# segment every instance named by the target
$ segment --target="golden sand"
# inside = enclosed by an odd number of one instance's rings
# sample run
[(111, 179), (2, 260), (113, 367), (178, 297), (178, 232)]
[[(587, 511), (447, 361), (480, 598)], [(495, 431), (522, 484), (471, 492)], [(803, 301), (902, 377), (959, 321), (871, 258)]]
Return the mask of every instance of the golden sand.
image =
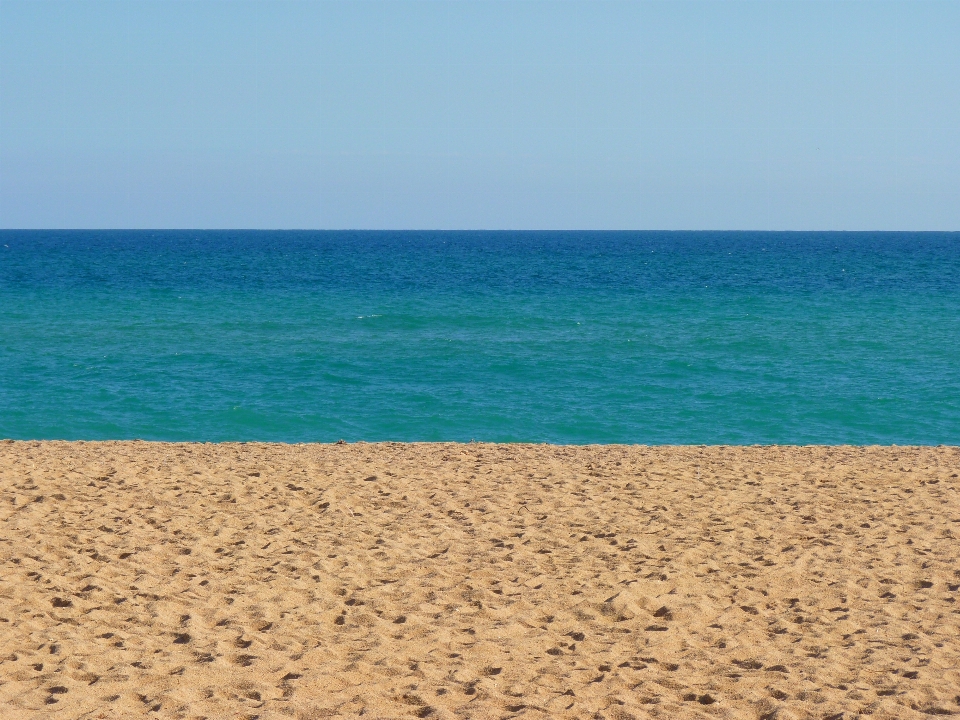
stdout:
[(919, 718), (960, 713), (960, 448), (761, 448), (399, 444), (302, 445), (6, 442), (0, 448), (0, 718), (507, 718), (855, 718)]

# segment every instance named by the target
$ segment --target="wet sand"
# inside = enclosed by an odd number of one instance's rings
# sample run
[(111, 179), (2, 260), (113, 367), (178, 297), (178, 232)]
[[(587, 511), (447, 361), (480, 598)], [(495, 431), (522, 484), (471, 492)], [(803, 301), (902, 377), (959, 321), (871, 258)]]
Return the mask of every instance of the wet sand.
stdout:
[(893, 447), (758, 448), (405, 444), (304, 445), (17, 442), (0, 442), (0, 718), (611, 718), (919, 718), (960, 713), (960, 449)]

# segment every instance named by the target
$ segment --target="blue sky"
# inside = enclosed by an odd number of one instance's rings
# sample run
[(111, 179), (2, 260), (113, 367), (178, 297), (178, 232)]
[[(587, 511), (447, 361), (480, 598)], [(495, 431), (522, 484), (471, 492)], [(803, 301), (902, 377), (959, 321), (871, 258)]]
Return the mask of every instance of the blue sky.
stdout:
[(771, 229), (960, 229), (960, 2), (750, 2), (404, 1), (88, 1), (0, 0), (0, 227)]

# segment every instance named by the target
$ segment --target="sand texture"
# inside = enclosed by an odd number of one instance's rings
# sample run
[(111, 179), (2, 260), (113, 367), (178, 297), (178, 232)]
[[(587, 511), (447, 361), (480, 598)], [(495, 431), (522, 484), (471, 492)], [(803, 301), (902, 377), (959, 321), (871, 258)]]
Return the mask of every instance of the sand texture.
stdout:
[(960, 448), (774, 448), (393, 444), (299, 445), (18, 442), (0, 441), (0, 718), (610, 718), (921, 718), (960, 712)]

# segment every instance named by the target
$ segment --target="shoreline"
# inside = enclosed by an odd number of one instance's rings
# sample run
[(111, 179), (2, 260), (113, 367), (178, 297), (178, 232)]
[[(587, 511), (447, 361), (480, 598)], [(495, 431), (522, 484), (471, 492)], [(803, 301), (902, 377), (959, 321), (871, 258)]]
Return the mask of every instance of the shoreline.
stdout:
[(899, 444), (895, 443), (849, 444), (812, 443), (808, 444), (773, 443), (769, 444), (698, 444), (588, 443), (582, 444), (516, 441), (446, 441), (342, 440), (327, 442), (318, 441), (298, 442), (251, 440), (232, 440), (214, 441), (192, 440), (108, 439), (32, 439), (0, 438), (0, 445), (18, 444), (35, 446), (44, 445), (118, 445), (136, 444), (198, 447), (213, 446), (255, 446), (289, 448), (305, 447), (362, 446), (422, 446), (426, 447), (445, 446), (484, 447), (564, 448), (579, 449), (625, 448), (653, 450), (658, 449), (847, 449), (855, 450), (878, 449), (917, 450), (942, 449), (960, 449), (960, 444)]
[(876, 718), (918, 718), (960, 711), (960, 450), (955, 446), (674, 446), (459, 443), (168, 443), (149, 441), (0, 441), (0, 666), (0, 717), (356, 717), (682, 717), (820, 718), (866, 711)]

